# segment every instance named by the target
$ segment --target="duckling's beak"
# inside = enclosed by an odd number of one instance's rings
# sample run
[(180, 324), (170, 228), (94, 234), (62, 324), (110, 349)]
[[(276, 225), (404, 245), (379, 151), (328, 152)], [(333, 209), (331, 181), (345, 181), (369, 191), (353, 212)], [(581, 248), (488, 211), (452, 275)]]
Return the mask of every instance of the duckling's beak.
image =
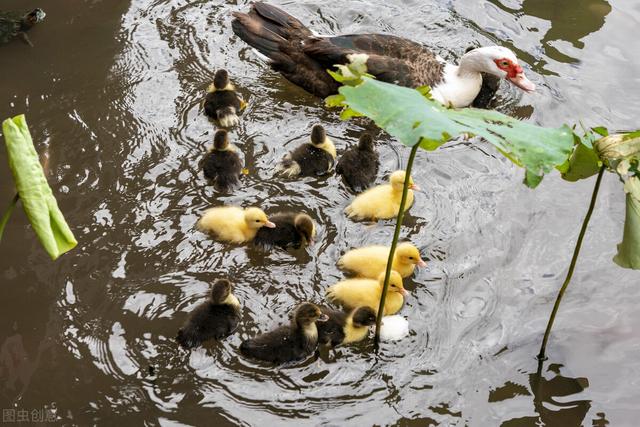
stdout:
[(409, 187), (409, 189), (416, 190), (416, 191), (420, 191), (422, 189), (416, 184), (411, 184)]
[(410, 295), (408, 291), (406, 289), (402, 289), (400, 293), (405, 297), (408, 297)]
[(268, 221), (266, 221), (264, 225), (265, 227), (272, 228), (276, 228), (276, 224), (272, 222)]
[(325, 322), (329, 320), (329, 319), (328, 315), (324, 314), (321, 314), (319, 318), (316, 320), (320, 322)]
[(423, 268), (427, 266), (426, 262), (420, 258), (417, 264), (417, 266)]

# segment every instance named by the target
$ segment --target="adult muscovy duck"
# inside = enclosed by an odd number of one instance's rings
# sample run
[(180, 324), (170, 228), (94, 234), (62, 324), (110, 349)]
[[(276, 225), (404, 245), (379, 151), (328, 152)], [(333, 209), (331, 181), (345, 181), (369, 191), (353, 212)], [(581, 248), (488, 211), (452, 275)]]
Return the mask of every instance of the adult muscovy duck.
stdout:
[(272, 68), (281, 73), (290, 81), (317, 96), (325, 97), (338, 92), (339, 84), (325, 71), (339, 64), (349, 63), (352, 54), (364, 54), (368, 56), (367, 63), (368, 72), (380, 80), (414, 88), (428, 84), (432, 89), (432, 96), (443, 104), (461, 107), (470, 106), (482, 88), (482, 73), (506, 79), (524, 91), (529, 93), (535, 89), (535, 85), (527, 79), (514, 53), (509, 49), (498, 46), (483, 47), (470, 50), (462, 56), (458, 65), (447, 64), (444, 60), (419, 43), (391, 35), (379, 34), (361, 34), (320, 37), (315, 35), (297, 19), (276, 7), (262, 2), (253, 3), (248, 13), (234, 13), (233, 28), (236, 35), (270, 59)]

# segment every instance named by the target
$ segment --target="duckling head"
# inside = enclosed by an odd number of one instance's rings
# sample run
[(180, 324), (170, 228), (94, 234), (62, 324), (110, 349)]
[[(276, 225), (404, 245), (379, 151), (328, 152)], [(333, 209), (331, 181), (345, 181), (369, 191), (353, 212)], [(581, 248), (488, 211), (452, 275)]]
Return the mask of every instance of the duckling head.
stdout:
[(376, 314), (374, 310), (369, 307), (359, 307), (353, 310), (352, 317), (352, 322), (355, 327), (364, 327), (374, 325), (376, 322)]
[(232, 291), (232, 285), (230, 281), (225, 279), (218, 279), (214, 284), (211, 290), (210, 298), (213, 303), (218, 304), (222, 304), (228, 298)]
[(309, 215), (303, 214), (299, 214), (295, 217), (294, 224), (296, 229), (304, 238), (309, 245), (314, 243), (315, 233), (315, 227), (314, 223), (312, 219)]
[(219, 69), (215, 74), (213, 84), (215, 89), (218, 90), (225, 90), (229, 85), (229, 79), (228, 72), (224, 69)]
[[(402, 278), (400, 274), (396, 271), (392, 270), (390, 275), (388, 292), (394, 292), (399, 293), (403, 296), (408, 296), (408, 292), (404, 288)], [(378, 279), (381, 287), (384, 285), (385, 275), (384, 272), (380, 274)]]
[[(393, 189), (396, 191), (402, 191), (404, 186), (404, 182), (406, 175), (405, 171), (400, 170), (391, 174), (389, 180)], [(419, 186), (414, 183), (411, 176), (409, 179), (409, 189), (416, 190), (420, 190)]]
[(305, 326), (313, 324), (317, 321), (323, 322), (329, 319), (327, 315), (322, 313), (320, 309), (316, 305), (311, 303), (306, 302), (299, 305), (296, 309), (293, 316), (293, 322), (300, 327), (304, 328)]
[(321, 145), (325, 142), (326, 138), (326, 133), (324, 129), (321, 125), (314, 125), (312, 129), (311, 136), (311, 143), (315, 145)]
[(275, 224), (269, 221), (267, 215), (262, 210), (258, 208), (253, 207), (246, 209), (244, 216), (245, 220), (248, 227), (254, 229), (258, 229), (262, 227), (275, 228), (276, 226)]
[(423, 259), (422, 261), (419, 250), (412, 244), (408, 242), (405, 242), (398, 245), (395, 254), (396, 259), (402, 264), (413, 264), (422, 267), (426, 267), (426, 263)]
[(358, 145), (358, 150), (362, 151), (373, 152), (374, 150), (374, 145), (372, 136), (368, 133), (363, 133), (360, 137)]
[(226, 130), (219, 130), (215, 133), (214, 138), (214, 149), (218, 151), (223, 151), (229, 148), (229, 142), (228, 133)]

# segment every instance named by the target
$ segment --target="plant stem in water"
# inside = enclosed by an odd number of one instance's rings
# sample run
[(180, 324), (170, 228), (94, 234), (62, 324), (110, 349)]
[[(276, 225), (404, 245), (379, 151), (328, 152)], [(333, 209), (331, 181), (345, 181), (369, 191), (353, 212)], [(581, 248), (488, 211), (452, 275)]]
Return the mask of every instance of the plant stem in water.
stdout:
[(0, 241), (1, 241), (4, 230), (5, 227), (17, 203), (19, 198), (19, 194), (17, 193), (16, 193), (12, 200), (12, 201), (0, 220)]
[(386, 268), (384, 284), (377, 315), (375, 334), (375, 344), (378, 345), (380, 337), (380, 328), (381, 322), (384, 312), (384, 308), (387, 292), (389, 285), (390, 275), (392, 267), (392, 262), (402, 226), (409, 184), (411, 177), (412, 166), (418, 149), (420, 145), (420, 140), (412, 147), (405, 173), (405, 177), (402, 195), (399, 210), (396, 221), (395, 229)]
[(574, 249), (573, 255), (567, 275), (563, 284), (559, 292), (549, 319), (544, 336), (540, 351), (537, 357), (540, 362), (546, 359), (545, 353), (548, 340), (553, 324), (563, 296), (571, 280), (577, 261), (585, 234), (592, 214), (595, 206), (605, 166), (603, 164), (599, 171), (591, 199), (590, 206), (584, 219), (580, 233)]

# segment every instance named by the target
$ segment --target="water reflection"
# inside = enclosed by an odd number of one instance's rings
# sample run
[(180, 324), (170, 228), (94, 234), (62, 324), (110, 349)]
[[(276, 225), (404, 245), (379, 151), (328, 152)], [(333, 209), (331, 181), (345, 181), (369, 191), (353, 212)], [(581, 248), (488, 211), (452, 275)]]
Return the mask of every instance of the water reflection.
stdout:
[(541, 43), (545, 50), (546, 55), (561, 62), (577, 62), (578, 60), (565, 52), (561, 52), (558, 47), (557, 41), (567, 41), (576, 49), (583, 49), (585, 45), (582, 39), (588, 35), (597, 31), (603, 26), (606, 16), (611, 12), (612, 8), (606, 0), (577, 0), (569, 2), (561, 2), (554, 0), (524, 0), (520, 8), (510, 8), (501, 4), (499, 0), (489, 0), (510, 14), (519, 15), (524, 14), (531, 17), (536, 17), (549, 21), (550, 26), (542, 36)]
[[(584, 377), (571, 377), (560, 374), (564, 365), (551, 363), (544, 371), (541, 363), (536, 372), (528, 374), (529, 384), (527, 386), (509, 381), (502, 386), (491, 391), (488, 400), (491, 403), (520, 399), (526, 396), (532, 397), (533, 408), (536, 415), (516, 417), (502, 422), (502, 427), (564, 426), (581, 426), (591, 407), (591, 400), (581, 399), (579, 395), (589, 387), (589, 380)], [(609, 423), (604, 413), (597, 413), (597, 418), (592, 420), (592, 426), (604, 426)]]

